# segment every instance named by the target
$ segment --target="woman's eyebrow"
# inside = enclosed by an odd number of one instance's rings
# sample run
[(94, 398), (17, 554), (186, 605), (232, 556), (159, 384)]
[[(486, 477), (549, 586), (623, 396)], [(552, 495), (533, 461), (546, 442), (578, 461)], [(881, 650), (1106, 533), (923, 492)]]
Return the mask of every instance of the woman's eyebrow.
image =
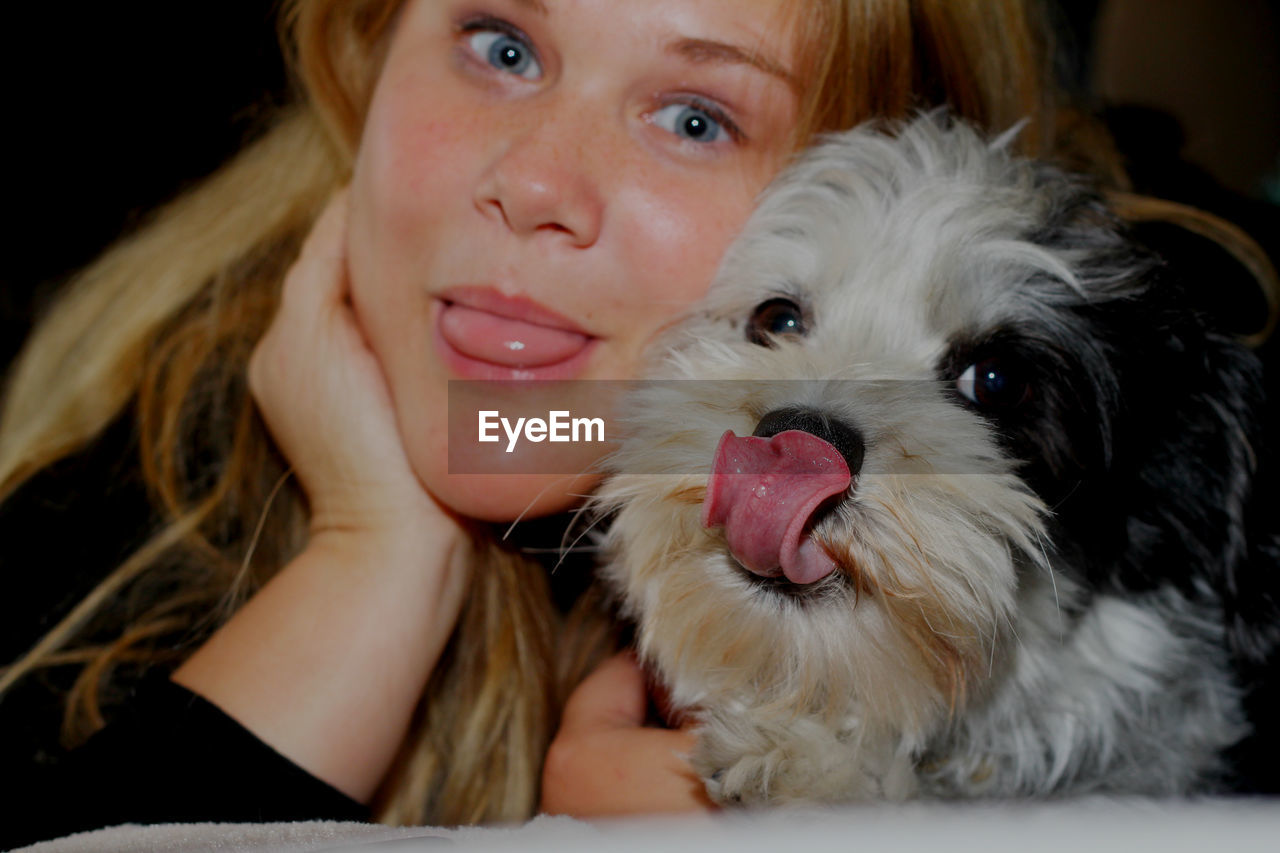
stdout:
[(751, 51), (736, 45), (710, 40), (694, 38), (684, 38), (670, 45), (667, 51), (694, 63), (740, 64), (752, 67), (778, 78), (794, 90), (800, 91), (799, 80), (784, 66), (757, 51)]

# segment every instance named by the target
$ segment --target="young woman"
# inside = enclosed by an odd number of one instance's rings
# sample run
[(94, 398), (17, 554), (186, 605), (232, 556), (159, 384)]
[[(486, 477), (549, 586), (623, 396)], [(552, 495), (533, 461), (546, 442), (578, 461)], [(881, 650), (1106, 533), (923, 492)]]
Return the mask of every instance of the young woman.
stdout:
[[(90, 447), (127, 447), (153, 513), (145, 538), (114, 530), (131, 548), (116, 566), (43, 565), (59, 594), (39, 607), (57, 607), (14, 642), (0, 685), (10, 771), (36, 801), (67, 812), (39, 825), (25, 806), (28, 839), (129, 820), (248, 820), (369, 816), (392, 823), (457, 823), (521, 819), (541, 808), (581, 815), (706, 808), (699, 786), (679, 757), (689, 734), (647, 725), (644, 677), (627, 657), (608, 658), (607, 634), (589, 603), (557, 608), (545, 569), (499, 543), (494, 523), (570, 509), (590, 479), (450, 475), (445, 418), (447, 379), (628, 378), (650, 337), (700, 296), (759, 190), (812, 134), (939, 103), (995, 131), (1028, 119), (1020, 144), (1032, 154), (1093, 155), (1061, 144), (1038, 19), (1022, 0), (411, 0), (288, 0), (284, 20), (302, 96), (256, 144), (84, 271), (32, 337), (10, 377), (0, 427), (0, 500), (21, 505)], [(49, 722), (61, 714), (64, 743), (89, 742), (64, 751)]]

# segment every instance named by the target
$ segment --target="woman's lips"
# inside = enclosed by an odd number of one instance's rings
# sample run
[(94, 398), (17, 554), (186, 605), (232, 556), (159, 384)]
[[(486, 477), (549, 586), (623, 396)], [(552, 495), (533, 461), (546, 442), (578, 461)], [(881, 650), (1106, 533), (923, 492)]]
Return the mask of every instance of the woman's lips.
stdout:
[(454, 358), (449, 358), (453, 370), (469, 378), (569, 378), (574, 372), (575, 362), (586, 362), (584, 356), (595, 339), (570, 321), (527, 299), (507, 297), (490, 288), (460, 288), (441, 295), (437, 329), (441, 342)]

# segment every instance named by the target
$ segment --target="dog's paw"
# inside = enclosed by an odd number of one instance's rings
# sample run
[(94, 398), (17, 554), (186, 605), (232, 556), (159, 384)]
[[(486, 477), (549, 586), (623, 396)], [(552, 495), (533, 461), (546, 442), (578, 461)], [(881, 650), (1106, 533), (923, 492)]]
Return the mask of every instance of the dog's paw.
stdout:
[(718, 804), (745, 806), (843, 802), (876, 799), (905, 799), (913, 794), (916, 784), (910, 760), (895, 756), (892, 749), (876, 748), (864, 743), (857, 730), (836, 731), (810, 718), (790, 718), (775, 725), (726, 716), (704, 720), (692, 764), (705, 783), (708, 794)]

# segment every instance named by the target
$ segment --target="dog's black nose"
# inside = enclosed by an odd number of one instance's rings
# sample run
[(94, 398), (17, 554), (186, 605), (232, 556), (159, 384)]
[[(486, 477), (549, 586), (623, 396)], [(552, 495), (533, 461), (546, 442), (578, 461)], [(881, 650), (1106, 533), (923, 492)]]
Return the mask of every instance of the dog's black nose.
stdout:
[(859, 473), (865, 457), (865, 443), (861, 434), (857, 429), (820, 411), (797, 408), (785, 408), (770, 412), (763, 417), (752, 434), (757, 437), (768, 438), (788, 430), (800, 430), (811, 434), (829, 443), (839, 451), (848, 466), (850, 474), (855, 476)]

